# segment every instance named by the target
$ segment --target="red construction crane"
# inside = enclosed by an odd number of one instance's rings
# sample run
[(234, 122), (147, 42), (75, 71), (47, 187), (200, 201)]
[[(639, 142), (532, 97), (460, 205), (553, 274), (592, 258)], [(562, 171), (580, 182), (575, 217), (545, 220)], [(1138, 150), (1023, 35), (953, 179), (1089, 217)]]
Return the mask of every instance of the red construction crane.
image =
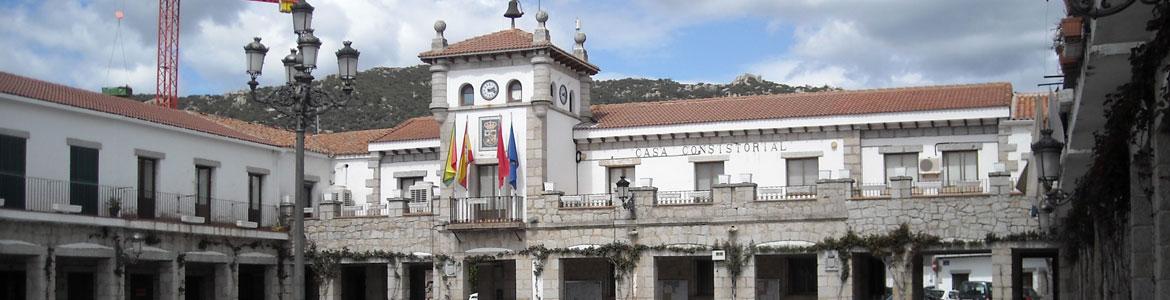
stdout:
[[(156, 85), (156, 97), (154, 104), (171, 108), (177, 108), (178, 98), (179, 46), (180, 24), (180, 0), (159, 0), (158, 29)], [(281, 12), (288, 13), (296, 0), (249, 0), (260, 2), (279, 3)]]

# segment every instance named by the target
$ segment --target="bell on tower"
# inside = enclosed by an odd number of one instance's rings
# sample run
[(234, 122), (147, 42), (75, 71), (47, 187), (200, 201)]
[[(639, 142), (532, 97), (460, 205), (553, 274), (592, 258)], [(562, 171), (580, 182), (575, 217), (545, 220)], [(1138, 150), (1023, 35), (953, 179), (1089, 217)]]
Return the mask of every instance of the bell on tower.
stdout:
[(509, 0), (508, 4), (508, 8), (504, 15), (504, 17), (511, 19), (511, 27), (516, 28), (515, 19), (523, 16), (524, 14), (518, 0)]

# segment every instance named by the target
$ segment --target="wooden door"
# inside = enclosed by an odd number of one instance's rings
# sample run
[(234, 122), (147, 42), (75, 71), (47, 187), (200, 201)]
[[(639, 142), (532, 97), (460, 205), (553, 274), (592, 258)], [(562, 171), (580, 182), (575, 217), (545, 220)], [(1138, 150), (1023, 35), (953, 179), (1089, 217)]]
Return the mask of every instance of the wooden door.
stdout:
[(26, 207), (25, 201), (26, 143), (25, 139), (0, 135), (0, 198), (4, 199), (3, 208), (22, 209)]
[(82, 207), (82, 214), (93, 215), (98, 215), (99, 192), (98, 187), (98, 150), (84, 147), (72, 146), (70, 156), (70, 204), (77, 205)]

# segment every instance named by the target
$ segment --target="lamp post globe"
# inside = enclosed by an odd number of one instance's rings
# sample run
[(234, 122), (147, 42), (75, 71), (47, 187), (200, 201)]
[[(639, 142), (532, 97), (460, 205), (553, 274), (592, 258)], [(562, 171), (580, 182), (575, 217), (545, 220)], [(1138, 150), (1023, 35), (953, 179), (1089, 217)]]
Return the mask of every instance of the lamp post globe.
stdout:
[(247, 44), (244, 48), (246, 54), (247, 68), (247, 73), (253, 76), (259, 76), (262, 72), (263, 65), (265, 56), (269, 49), (261, 43), (261, 38), (255, 36), (253, 42)]
[(1064, 147), (1064, 143), (1059, 142), (1052, 137), (1053, 130), (1044, 128), (1041, 132), (1041, 138), (1036, 142), (1030, 145), (1037, 165), (1038, 179), (1045, 183), (1050, 184), (1059, 180), (1061, 169), (1060, 165), (1061, 153)]
[(300, 62), (299, 56), (297, 55), (297, 51), (294, 47), (294, 49), (290, 49), (290, 54), (284, 57), (281, 61), (285, 68), (286, 82), (287, 84), (291, 84), (295, 83), (297, 70), (296, 67)]
[(290, 8), (293, 20), (294, 33), (301, 33), (312, 28), (311, 24), (312, 20), (312, 15), (315, 8), (309, 4), (308, 4), (306, 0), (300, 0)]
[(319, 50), (322, 44), (321, 40), (314, 35), (312, 29), (308, 29), (301, 33), (298, 39), (298, 47), (301, 54), (301, 64), (308, 69), (316, 69), (317, 63), (316, 63)]

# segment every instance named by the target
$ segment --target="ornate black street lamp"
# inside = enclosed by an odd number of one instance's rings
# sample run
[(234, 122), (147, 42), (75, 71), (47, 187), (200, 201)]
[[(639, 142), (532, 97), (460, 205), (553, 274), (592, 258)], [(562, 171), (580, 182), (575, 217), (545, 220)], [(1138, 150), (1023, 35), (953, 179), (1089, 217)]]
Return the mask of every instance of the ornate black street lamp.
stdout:
[(633, 193), (629, 189), (630, 182), (626, 178), (623, 174), (616, 183), (615, 191), (619, 199), (621, 200), (623, 208), (629, 210), (631, 219), (636, 219), (635, 208), (633, 197)]
[(296, 164), (294, 188), (294, 221), (292, 232), (294, 254), (293, 283), (293, 299), (298, 300), (304, 299), (304, 254), (305, 246), (304, 223), (304, 209), (307, 199), (303, 189), (304, 175), (304, 143), (307, 124), (319, 115), (332, 109), (345, 106), (352, 98), (353, 85), (356, 77), (358, 56), (361, 54), (351, 46), (351, 41), (344, 41), (344, 47), (336, 52), (338, 63), (338, 77), (342, 83), (342, 94), (338, 95), (319, 87), (312, 87), (313, 77), (311, 73), (317, 66), (317, 55), (322, 43), (313, 33), (311, 22), (314, 8), (304, 0), (300, 0), (292, 8), (294, 33), (298, 35), (297, 48), (281, 60), (285, 68), (286, 84), (274, 88), (268, 95), (257, 95), (256, 90), (259, 84), (256, 79), (261, 75), (264, 57), (269, 49), (260, 42), (258, 37), (244, 47), (247, 58), (247, 72), (252, 79), (248, 82), (251, 100), (265, 105), (286, 116), (294, 118), (296, 137)]
[(1042, 184), (1045, 190), (1045, 198), (1041, 204), (1040, 210), (1046, 213), (1052, 212), (1056, 206), (1062, 205), (1069, 200), (1068, 194), (1058, 188), (1054, 188), (1055, 184), (1059, 181), (1061, 170), (1061, 154), (1065, 145), (1052, 137), (1053, 129), (1041, 129), (1041, 139), (1031, 145), (1032, 152), (1036, 165), (1037, 177)]

